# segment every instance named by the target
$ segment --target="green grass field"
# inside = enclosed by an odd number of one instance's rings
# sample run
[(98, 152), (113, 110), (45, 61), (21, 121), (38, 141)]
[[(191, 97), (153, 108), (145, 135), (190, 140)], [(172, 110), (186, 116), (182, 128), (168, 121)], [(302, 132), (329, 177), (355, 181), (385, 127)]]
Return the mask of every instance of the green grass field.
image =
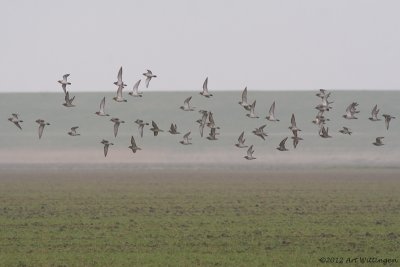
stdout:
[[(341, 257), (345, 260), (349, 257), (372, 257), (397, 259), (400, 266), (400, 173), (396, 171), (322, 171), (294, 173), (286, 172), (226, 172), (154, 171), (122, 171), (118, 173), (83, 170), (56, 171), (43, 169), (39, 171), (22, 171), (2, 170), (0, 176), (0, 266), (320, 266), (338, 266), (338, 264), (321, 264), (319, 258), (324, 257)], [(348, 267), (358, 264), (343, 264)]]

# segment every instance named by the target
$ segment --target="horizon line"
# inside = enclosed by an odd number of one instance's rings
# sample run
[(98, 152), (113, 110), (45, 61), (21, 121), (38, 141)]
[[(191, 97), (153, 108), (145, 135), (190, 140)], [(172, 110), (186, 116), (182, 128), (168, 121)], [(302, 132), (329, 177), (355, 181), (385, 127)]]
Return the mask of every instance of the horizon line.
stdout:
[[(334, 88), (336, 89), (322, 88), (318, 88), (314, 89), (266, 89), (251, 89), (251, 91), (262, 92), (300, 92), (319, 91), (319, 89), (324, 89), (330, 91), (400, 91), (400, 89), (373, 89), (369, 88), (365, 89), (358, 88), (354, 89)], [(60, 90), (58, 91), (0, 91), (0, 94), (27, 93), (62, 93), (64, 92)], [(199, 92), (202, 90), (158, 90), (160, 89), (154, 90), (143, 91), (148, 93), (152, 93), (183, 92)], [(115, 90), (100, 90), (96, 91), (84, 90), (80, 90), (78, 91), (68, 91), (75, 93), (109, 93), (117, 91)], [(244, 88), (242, 89), (222, 89), (210, 90), (216, 92), (243, 92)], [(127, 88), (126, 91), (130, 91)]]

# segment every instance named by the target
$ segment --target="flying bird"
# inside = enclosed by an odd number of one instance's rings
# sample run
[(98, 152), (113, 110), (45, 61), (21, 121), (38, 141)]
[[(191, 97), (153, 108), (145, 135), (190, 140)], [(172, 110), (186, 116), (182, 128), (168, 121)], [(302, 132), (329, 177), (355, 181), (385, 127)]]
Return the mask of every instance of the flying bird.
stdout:
[(238, 143), (235, 144), (235, 146), (239, 148), (244, 148), (249, 146), (244, 145), (245, 140), (244, 137), (244, 130), (240, 135), (238, 139)]
[(18, 114), (14, 113), (13, 112), (12, 117), (8, 118), (9, 121), (13, 123), (21, 130), (22, 130), (22, 127), (20, 125), (21, 122), (22, 124), (23, 120), (21, 120), (18, 118)]
[(396, 118), (392, 116), (387, 114), (385, 114), (381, 115), (385, 118), (385, 123), (387, 131), (389, 128), (389, 124), (391, 120), (391, 119), (395, 119)]
[(158, 76), (151, 74), (153, 73), (149, 70), (148, 69), (146, 73), (144, 73), (142, 74), (146, 77), (145, 84), (146, 82), (146, 87), (147, 89), (152, 78), (156, 78)]
[(100, 110), (97, 112), (95, 112), (96, 115), (103, 116), (109, 116), (109, 114), (106, 114), (105, 111), (105, 97), (103, 97), (103, 99), (101, 101), (100, 106)]
[(259, 118), (255, 113), (256, 100), (254, 100), (254, 101), (250, 106), (250, 114), (246, 114), (247, 117), (252, 118)]
[(141, 80), (138, 81), (134, 84), (132, 92), (129, 92), (129, 96), (130, 95), (134, 97), (142, 97), (142, 95), (143, 93), (138, 91), (138, 90)]
[(114, 99), (112, 100), (115, 100), (117, 102), (127, 102), (127, 100), (123, 98), (122, 93), (122, 91), (124, 87), (123, 85), (119, 85), (117, 91), (117, 96), (112, 98)]
[(286, 140), (287, 142), (288, 137), (286, 137), (279, 143), (279, 147), (278, 145), (277, 150), (282, 151), (288, 151), (288, 150), (285, 146)]
[[(200, 132), (201, 137), (203, 137), (204, 127), (205, 127), (207, 123), (207, 119), (209, 115), (209, 113), (211, 113), (211, 117), (213, 113), (206, 111), (201, 114), (203, 114), (201, 119), (200, 120), (199, 130)], [(212, 120), (213, 122), (213, 119)]]
[(118, 118), (113, 118), (109, 121), (112, 121), (114, 124), (114, 136), (117, 137), (119, 127), (121, 123), (125, 123), (125, 121), (121, 120)]
[(250, 110), (250, 106), (247, 102), (247, 88), (246, 86), (242, 93), (242, 100), (237, 103), (240, 104), (244, 109), (249, 110)]
[(171, 124), (169, 132), (174, 135), (176, 134), (180, 134), (180, 132), (178, 132), (177, 127), (177, 125), (172, 123)]
[(149, 130), (153, 131), (154, 136), (157, 136), (159, 132), (163, 132), (164, 131), (160, 129), (154, 121), (152, 121), (152, 128)]
[(138, 128), (140, 136), (143, 137), (143, 130), (144, 126), (149, 125), (149, 123), (145, 123), (143, 120), (139, 119), (138, 118), (135, 122), (137, 125), (138, 123)]
[(372, 143), (376, 146), (381, 146), (385, 144), (382, 143), (382, 139), (384, 139), (384, 137), (377, 137), (375, 142)]
[(131, 146), (128, 147), (133, 151), (131, 152), (136, 153), (137, 150), (141, 150), (141, 148), (137, 146), (135, 140), (133, 136), (131, 136)]
[(209, 134), (209, 136), (207, 136), (207, 139), (210, 140), (219, 140), (216, 138), (217, 137), (215, 136), (220, 134), (216, 132), (216, 128), (211, 128), (211, 130)]
[(300, 140), (303, 140), (303, 138), (299, 137), (298, 134), (298, 130), (292, 130), (293, 134), (293, 136), (291, 137), (293, 140), (293, 146), (295, 150)]
[(68, 132), (68, 135), (73, 136), (79, 136), (80, 134), (75, 131), (80, 127), (76, 126), (74, 127), (72, 127), (70, 132)]
[(59, 80), (58, 83), (59, 83), (63, 86), (62, 87), (63, 90), (65, 95), (67, 92), (66, 87), (68, 86), (66, 85), (71, 85), (71, 83), (67, 81), (68, 76), (70, 76), (70, 74), (66, 74), (64, 75), (63, 76), (63, 80)]
[(381, 120), (377, 118), (378, 112), (379, 114), (379, 108), (378, 110), (377, 105), (375, 105), (371, 112), (371, 118), (370, 116), (369, 120), (374, 121), (379, 121)]
[(46, 125), (50, 125), (50, 123), (46, 122), (42, 119), (37, 119), (36, 122), (37, 123), (39, 124), (38, 132), (39, 136), (39, 139), (41, 139), (43, 132), (44, 128)]
[(184, 105), (179, 107), (181, 108), (179, 109), (182, 109), (184, 111), (194, 111), (194, 107), (191, 107), (190, 105), (190, 101), (192, 98), (192, 96), (191, 96), (187, 98), (186, 98), (184, 102)]
[(264, 134), (264, 129), (266, 126), (266, 124), (259, 127), (260, 128), (255, 128), (255, 130), (251, 131), (257, 136), (258, 136), (264, 140), (266, 139), (264, 138), (268, 136), (265, 132)]
[(329, 128), (328, 127), (326, 128), (323, 126), (322, 126), (319, 132), (319, 135), (323, 138), (330, 138), (333, 136), (330, 136), (328, 132)]
[(300, 131), (302, 131), (298, 128), (297, 127), (295, 117), (295, 116), (296, 115), (292, 114), (291, 119), (291, 126), (288, 127), (289, 129), (293, 131), (293, 130)]
[(269, 114), (266, 118), (267, 120), (272, 121), (279, 121), (279, 119), (276, 119), (275, 116), (275, 101), (274, 101), (269, 110)]
[(109, 142), (109, 141), (103, 139), (101, 142), (104, 146), (104, 156), (106, 157), (108, 153), (108, 150), (110, 145), (114, 145), (114, 144)]
[(122, 88), (126, 86), (127, 86), (122, 80), (122, 66), (121, 66), (118, 72), (117, 77), (117, 82), (115, 82), (113, 83), (119, 87), (123, 87)]
[(65, 95), (65, 103), (62, 104), (66, 107), (74, 107), (75, 105), (74, 106), (72, 102), (73, 102), (75, 98), (75, 96), (71, 98), (69, 96), (69, 92), (67, 91)]
[(351, 135), (352, 133), (350, 129), (346, 127), (343, 126), (343, 129), (339, 130), (340, 133), (345, 134)]
[(358, 118), (354, 116), (357, 112), (358, 113), (360, 112), (356, 110), (356, 108), (358, 105), (358, 103), (354, 102), (350, 104), (346, 109), (346, 114), (342, 116), (346, 119), (358, 119)]
[(243, 157), (247, 159), (248, 160), (252, 160), (257, 158), (253, 157), (254, 149), (253, 150), (253, 145), (251, 145), (247, 151), (247, 155)]
[(189, 145), (193, 143), (190, 143), (191, 138), (189, 138), (189, 136), (191, 133), (191, 131), (190, 131), (183, 136), (183, 140), (179, 142), (184, 145)]
[(213, 95), (209, 93), (208, 88), (208, 77), (207, 77), (204, 82), (203, 85), (203, 90), (204, 91), (200, 92), (200, 96), (201, 95), (208, 98), (212, 96), (213, 96)]

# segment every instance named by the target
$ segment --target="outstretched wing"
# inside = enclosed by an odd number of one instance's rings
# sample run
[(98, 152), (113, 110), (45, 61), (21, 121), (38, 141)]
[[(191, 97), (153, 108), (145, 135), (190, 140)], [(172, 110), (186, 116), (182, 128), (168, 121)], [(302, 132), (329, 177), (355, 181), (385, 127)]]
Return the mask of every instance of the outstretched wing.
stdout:
[(134, 92), (138, 93), (138, 88), (140, 84), (141, 80), (138, 81), (134, 84), (133, 89)]
[(191, 96), (187, 98), (186, 98), (184, 102), (184, 105), (186, 109), (189, 109), (190, 107), (189, 103), (192, 98), (192, 96)]
[(247, 103), (247, 88), (246, 86), (242, 93), (242, 103)]
[(117, 78), (118, 82), (118, 84), (122, 84), (122, 66), (121, 66), (118, 72)]
[(39, 126), (39, 131), (38, 129), (39, 133), (39, 139), (41, 139), (43, 132), (45, 124), (42, 124), (42, 122)]
[(100, 113), (104, 113), (105, 103), (105, 98), (104, 96), (100, 104)]
[(208, 77), (207, 77), (204, 82), (203, 85), (203, 93), (208, 94)]
[(146, 87), (147, 88), (148, 88), (151, 78), (152, 77), (147, 77), (145, 81)]
[(279, 147), (284, 148), (285, 148), (285, 142), (287, 141), (288, 137), (285, 138), (280, 142)]
[(116, 138), (118, 131), (119, 127), (119, 123), (114, 123), (114, 135)]
[(275, 103), (275, 101), (274, 101), (270, 108), (269, 113), (270, 116), (274, 117)]

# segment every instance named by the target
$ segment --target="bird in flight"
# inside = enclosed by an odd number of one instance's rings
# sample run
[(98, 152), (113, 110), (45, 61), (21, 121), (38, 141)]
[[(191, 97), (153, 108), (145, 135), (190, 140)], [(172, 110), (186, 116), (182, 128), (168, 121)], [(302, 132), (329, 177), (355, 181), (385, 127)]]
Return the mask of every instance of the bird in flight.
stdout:
[(382, 139), (384, 139), (384, 137), (377, 137), (375, 142), (372, 143), (376, 146), (381, 146), (385, 144), (382, 143)]
[(75, 107), (72, 102), (74, 101), (75, 97), (75, 96), (71, 98), (69, 96), (69, 92), (67, 91), (65, 95), (65, 103), (62, 104), (66, 107)]
[(37, 123), (39, 124), (38, 132), (39, 136), (39, 139), (41, 139), (43, 132), (44, 128), (46, 125), (50, 125), (50, 123), (46, 122), (42, 119), (37, 119), (36, 122)]
[(66, 87), (68, 86), (66, 85), (71, 85), (71, 83), (67, 81), (67, 78), (71, 75), (69, 74), (65, 74), (64, 76), (63, 74), (63, 79), (58, 81), (58, 84), (59, 82), (62, 86), (62, 90), (63, 89), (65, 95), (67, 92)]
[(191, 138), (189, 137), (191, 133), (191, 131), (190, 131), (183, 136), (183, 140), (179, 142), (184, 145), (189, 145), (193, 143), (190, 142)]
[(122, 66), (121, 66), (118, 72), (117, 77), (117, 81), (113, 83), (119, 87), (123, 87), (128, 86), (123, 82), (122, 77)]
[(389, 128), (389, 124), (391, 120), (391, 119), (395, 119), (396, 118), (392, 116), (387, 114), (385, 114), (381, 115), (385, 118), (385, 123), (387, 131)]
[(152, 128), (149, 130), (153, 131), (154, 136), (157, 136), (159, 132), (163, 132), (164, 131), (160, 129), (154, 121), (152, 121)]
[(146, 78), (145, 82), (146, 86), (147, 89), (152, 78), (156, 78), (158, 76), (154, 75), (153, 74), (150, 70), (146, 70), (148, 71), (147, 72), (142, 74), (146, 77)]
[(137, 146), (135, 140), (133, 136), (131, 136), (131, 145), (128, 147), (133, 151), (131, 152), (136, 153), (137, 150), (141, 150), (141, 148)]
[(95, 112), (96, 115), (103, 116), (109, 116), (109, 114), (106, 114), (105, 111), (105, 97), (103, 97), (103, 99), (101, 101), (100, 106), (100, 110), (97, 112)]
[(114, 145), (115, 144), (111, 143), (108, 141), (104, 139), (100, 142), (104, 145), (104, 157), (106, 157), (108, 153), (108, 150), (110, 145)]
[(114, 136), (117, 137), (119, 127), (121, 123), (125, 123), (125, 121), (121, 120), (118, 118), (112, 118), (110, 121), (114, 122)]
[(20, 124), (21, 122), (22, 124), (23, 120), (20, 120), (18, 117), (19, 115), (15, 113), (14, 114), (13, 112), (12, 117), (8, 118), (9, 121), (13, 123), (21, 130), (22, 130), (22, 128)]
[(267, 120), (272, 121), (279, 121), (279, 119), (276, 119), (275, 116), (275, 101), (274, 101), (269, 110), (269, 114), (266, 118)]
[(138, 81), (134, 84), (132, 92), (129, 92), (129, 96), (130, 95), (134, 97), (142, 97), (142, 95), (143, 93), (138, 91), (138, 90), (141, 80)]
[(288, 151), (288, 150), (285, 146), (286, 140), (287, 142), (288, 137), (286, 137), (279, 143), (279, 147), (278, 145), (277, 150), (282, 151)]
[(244, 135), (244, 130), (240, 135), (238, 139), (238, 143), (235, 144), (235, 146), (239, 148), (242, 148), (249, 147), (245, 145), (244, 142), (245, 142)]
[(247, 159), (248, 160), (252, 160), (257, 158), (253, 157), (254, 149), (253, 150), (253, 145), (251, 145), (247, 151), (247, 155), (243, 157)]
[(80, 127), (76, 126), (74, 127), (72, 127), (70, 132), (68, 132), (68, 135), (73, 136), (79, 136), (80, 134), (75, 131)]
[(200, 96), (201, 95), (208, 98), (212, 96), (213, 96), (213, 95), (209, 93), (208, 86), (208, 77), (207, 77), (204, 82), (203, 85), (203, 90), (204, 91), (200, 92)]

